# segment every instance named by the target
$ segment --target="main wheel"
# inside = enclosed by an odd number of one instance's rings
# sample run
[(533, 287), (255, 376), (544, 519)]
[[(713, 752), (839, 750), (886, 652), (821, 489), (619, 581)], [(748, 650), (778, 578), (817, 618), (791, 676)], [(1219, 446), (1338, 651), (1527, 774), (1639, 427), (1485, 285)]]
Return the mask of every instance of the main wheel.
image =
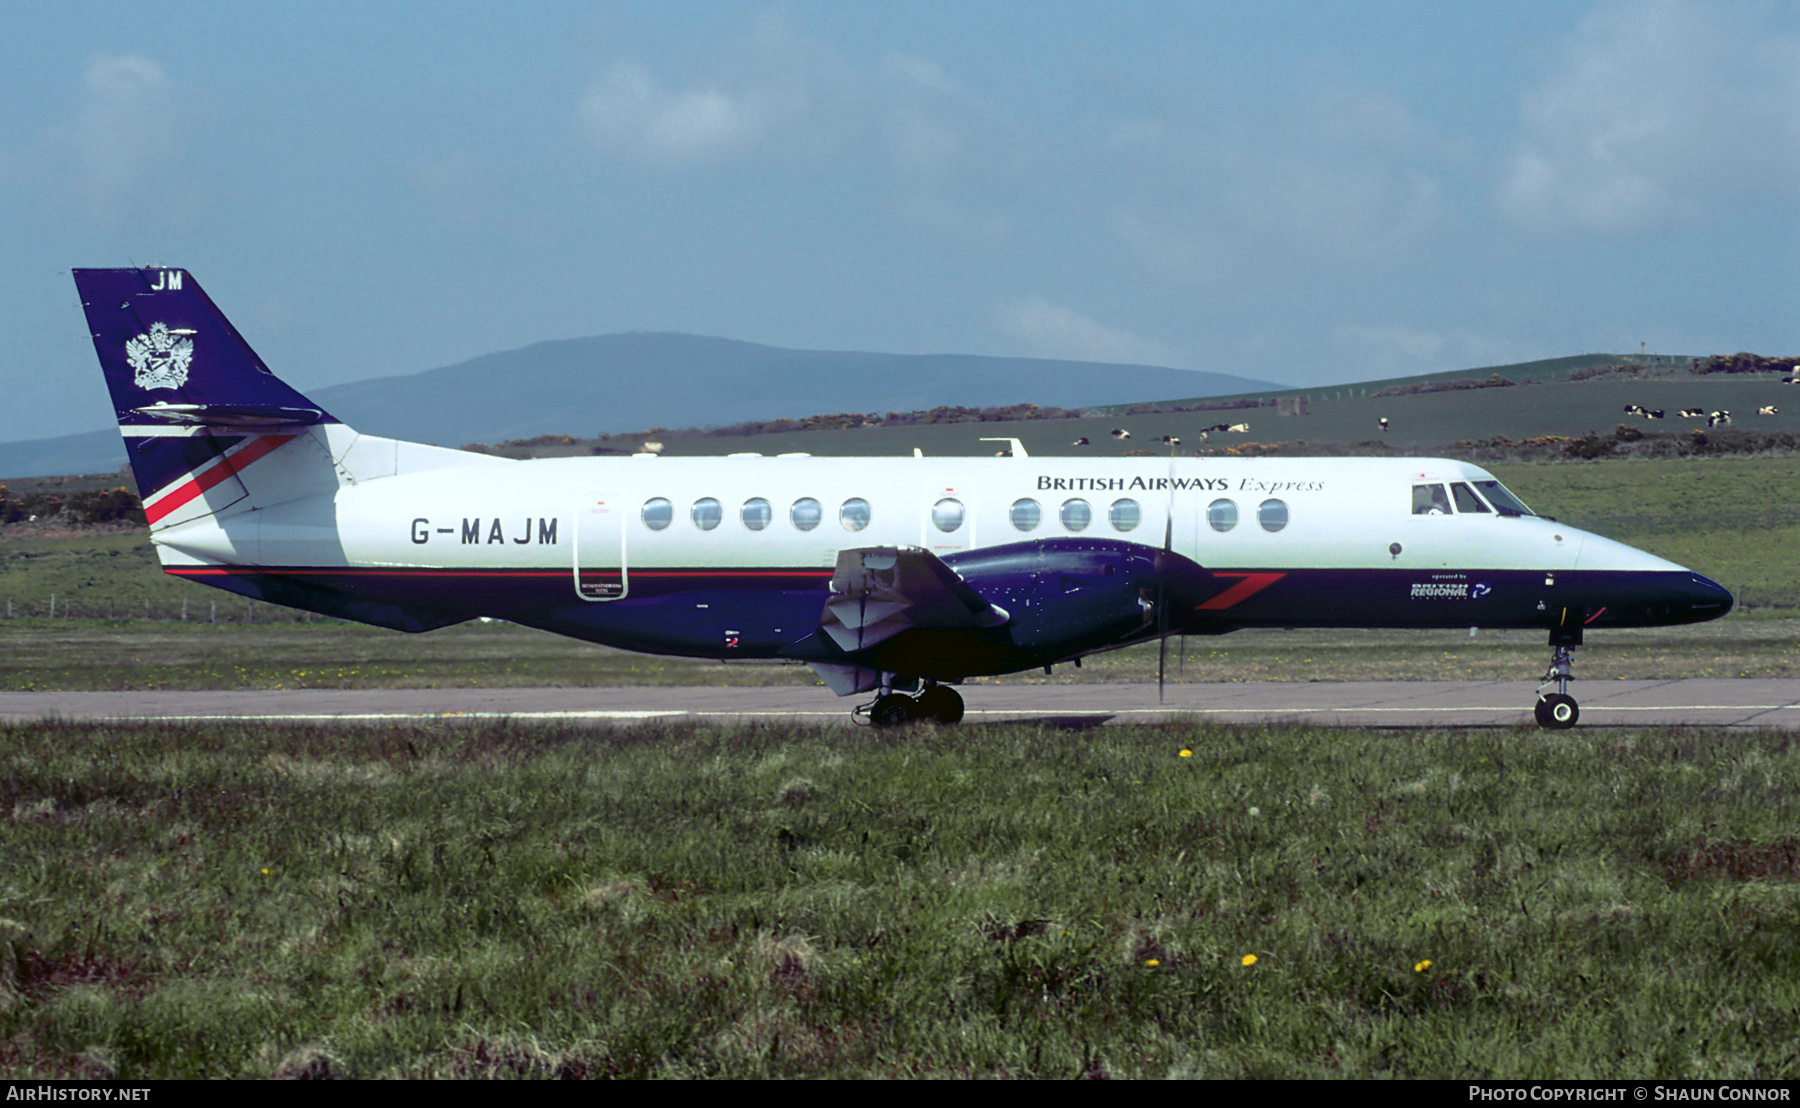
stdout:
[(868, 711), (870, 723), (877, 728), (886, 728), (903, 725), (918, 717), (917, 703), (912, 697), (901, 694), (889, 694), (878, 699)]
[(958, 723), (964, 717), (964, 704), (962, 698), (953, 688), (943, 685), (933, 685), (920, 694), (916, 702), (917, 713), (922, 718), (929, 718), (946, 725)]
[(1536, 719), (1540, 727), (1551, 729), (1566, 729), (1574, 727), (1579, 717), (1578, 703), (1573, 698), (1565, 694), (1557, 693), (1542, 697), (1538, 700), (1535, 710)]

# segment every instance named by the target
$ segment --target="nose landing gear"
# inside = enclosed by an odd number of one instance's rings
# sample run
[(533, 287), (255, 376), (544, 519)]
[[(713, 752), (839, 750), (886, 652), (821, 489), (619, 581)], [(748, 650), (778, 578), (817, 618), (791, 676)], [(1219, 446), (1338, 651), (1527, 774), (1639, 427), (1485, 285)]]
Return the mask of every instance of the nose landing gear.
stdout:
[[(1550, 632), (1550, 644), (1553, 651), (1550, 665), (1537, 691), (1538, 695), (1534, 712), (1538, 726), (1547, 729), (1566, 729), (1574, 727), (1579, 718), (1579, 707), (1575, 699), (1567, 693), (1569, 682), (1573, 680), (1572, 667), (1574, 649), (1582, 643), (1581, 628), (1578, 623), (1572, 629), (1558, 628)], [(1551, 685), (1555, 686), (1556, 692), (1545, 693)]]

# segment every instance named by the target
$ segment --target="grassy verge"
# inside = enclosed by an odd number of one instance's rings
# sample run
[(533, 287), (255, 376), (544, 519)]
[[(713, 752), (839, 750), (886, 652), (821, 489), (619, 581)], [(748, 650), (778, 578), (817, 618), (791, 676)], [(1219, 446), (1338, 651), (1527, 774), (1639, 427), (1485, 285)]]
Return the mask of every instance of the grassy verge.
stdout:
[[(626, 653), (502, 623), (461, 625), (420, 636), (340, 623), (224, 625), (35, 619), (0, 621), (0, 692), (153, 689), (710, 686), (818, 685), (817, 677), (804, 665), (722, 664)], [(1543, 632), (1361, 631), (1268, 630), (1171, 642), (1167, 662), (1168, 681), (1523, 680), (1537, 677), (1549, 657)], [(1593, 633), (1577, 658), (1577, 674), (1584, 680), (1800, 676), (1800, 619), (1763, 611), (1696, 626)], [(1153, 645), (1088, 657), (1081, 666), (974, 680), (970, 684), (1154, 682), (1159, 652)]]
[(425, 725), (386, 729), (58, 725), (0, 729), (0, 1071), (17, 1077), (500, 1076), (1267, 1076), (1792, 1078), (1800, 1073), (1799, 746), (1790, 734), (1615, 730), (1593, 743), (1524, 730), (1394, 732), (1175, 726), (1060, 733), (1028, 727), (862, 732), (680, 724), (624, 729)]

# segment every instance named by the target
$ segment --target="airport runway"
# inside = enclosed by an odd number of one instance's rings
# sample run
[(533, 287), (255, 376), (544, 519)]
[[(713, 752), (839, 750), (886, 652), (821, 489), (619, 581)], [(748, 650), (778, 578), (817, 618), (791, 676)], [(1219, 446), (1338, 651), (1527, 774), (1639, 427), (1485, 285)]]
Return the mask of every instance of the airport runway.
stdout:
[[(849, 709), (863, 698), (838, 699), (822, 688), (792, 686), (768, 688), (565, 688), (19, 693), (0, 693), (0, 720), (79, 719), (395, 722), (442, 718), (624, 721), (674, 717), (761, 720), (783, 719), (818, 724), (850, 724)], [(1532, 725), (1534, 682), (1320, 682), (1170, 685), (1161, 705), (1154, 685), (972, 685), (963, 688), (969, 722), (1052, 720), (1066, 726), (1141, 723), (1190, 716), (1221, 722), (1285, 722), (1332, 726), (1430, 727)], [(1800, 729), (1800, 679), (1577, 682), (1571, 690), (1581, 704), (1580, 728), (1659, 725)]]

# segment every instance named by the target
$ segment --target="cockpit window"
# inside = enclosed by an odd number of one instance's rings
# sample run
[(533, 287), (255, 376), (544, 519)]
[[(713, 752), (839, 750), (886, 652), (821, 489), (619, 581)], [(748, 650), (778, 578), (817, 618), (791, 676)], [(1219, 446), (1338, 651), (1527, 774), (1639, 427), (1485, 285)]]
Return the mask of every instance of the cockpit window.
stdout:
[(1457, 482), (1450, 485), (1458, 513), (1488, 513), (1490, 508), (1473, 492), (1467, 484), (1461, 482)]
[(1449, 498), (1442, 483), (1414, 484), (1413, 489), (1413, 515), (1423, 515), (1450, 514), (1451, 510)]
[(1505, 516), (1521, 515), (1526, 516), (1534, 514), (1527, 506), (1496, 480), (1473, 481), (1475, 488), (1479, 490), (1494, 507), (1498, 514)]

